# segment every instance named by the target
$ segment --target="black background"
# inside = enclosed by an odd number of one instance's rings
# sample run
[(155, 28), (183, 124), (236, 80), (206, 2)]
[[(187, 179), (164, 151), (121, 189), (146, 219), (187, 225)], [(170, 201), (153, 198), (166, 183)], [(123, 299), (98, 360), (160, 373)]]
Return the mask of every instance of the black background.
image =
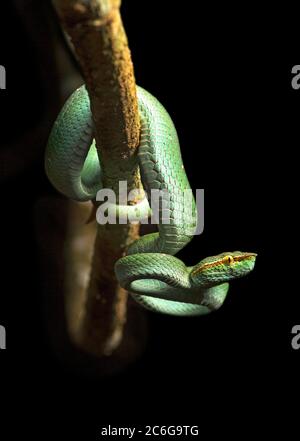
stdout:
[[(42, 314), (41, 286), (32, 210), (41, 196), (55, 193), (44, 174), (42, 158), (21, 174), (1, 183), (1, 230), (2, 280), (0, 302), (0, 323), (7, 328), (7, 351), (0, 351), (0, 376), (1, 412), (11, 417), (8, 439), (14, 438), (15, 431), (43, 439), (49, 434), (70, 439), (79, 434), (83, 440), (98, 439), (100, 427), (106, 424), (129, 426), (147, 424), (199, 424), (203, 440), (216, 434), (242, 436), (246, 433), (267, 435), (281, 426), (285, 432), (294, 429), (292, 396), (296, 394), (300, 352), (291, 349), (291, 327), (300, 323), (296, 269), (293, 264), (293, 250), (297, 250), (295, 229), (297, 216), (298, 194), (292, 195), (297, 183), (297, 151), (300, 92), (291, 88), (291, 67), (300, 62), (297, 47), (297, 29), (293, 22), (293, 11), (286, 15), (274, 9), (266, 11), (254, 6), (202, 6), (196, 11), (191, 3), (179, 4), (169, 1), (135, 2), (123, 1), (122, 15), (132, 54), (137, 83), (147, 89), (162, 102), (172, 116), (179, 135), (185, 166), (192, 188), (205, 188), (205, 230), (178, 254), (187, 264), (194, 264), (204, 257), (221, 252), (239, 249), (258, 253), (255, 271), (246, 278), (233, 282), (226, 303), (216, 314), (201, 318), (178, 318), (149, 314), (149, 338), (143, 355), (132, 365), (118, 375), (97, 380), (75, 373), (57, 360), (48, 341)], [(1, 123), (1, 141), (7, 140), (13, 132), (22, 129), (43, 112), (43, 105), (28, 42), (16, 20), (12, 7), (1, 13), (0, 46), (0, 61), (7, 69), (7, 90), (0, 93)], [(289, 410), (289, 420), (283, 425), (283, 409)]]

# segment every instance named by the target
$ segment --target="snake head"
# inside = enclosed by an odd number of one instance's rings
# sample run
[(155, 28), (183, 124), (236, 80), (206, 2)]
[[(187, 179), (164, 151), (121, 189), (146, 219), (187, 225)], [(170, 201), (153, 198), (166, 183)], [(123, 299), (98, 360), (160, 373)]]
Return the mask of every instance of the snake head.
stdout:
[(234, 251), (236, 252), (227, 252), (206, 258), (201, 261), (191, 269), (190, 276), (191, 285), (199, 287), (208, 287), (231, 281), (244, 276), (251, 272), (254, 268), (257, 254), (248, 252)]

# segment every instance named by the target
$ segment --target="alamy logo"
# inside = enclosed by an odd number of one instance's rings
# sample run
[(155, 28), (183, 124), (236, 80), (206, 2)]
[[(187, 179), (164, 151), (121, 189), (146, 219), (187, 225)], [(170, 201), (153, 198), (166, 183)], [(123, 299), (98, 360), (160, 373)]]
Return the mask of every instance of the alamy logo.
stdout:
[[(102, 203), (97, 209), (96, 216), (97, 221), (100, 225), (120, 223), (118, 224), (137, 223), (148, 224), (150, 219), (150, 224), (165, 224), (181, 226), (187, 235), (198, 235), (202, 233), (204, 228), (204, 189), (196, 189), (196, 197), (194, 202), (193, 193), (191, 189), (186, 189), (172, 198), (168, 190), (151, 189), (150, 193), (147, 197), (143, 190), (134, 189), (127, 193), (127, 181), (120, 181), (118, 203), (116, 194), (112, 189), (104, 188), (98, 191), (96, 196), (96, 200)], [(127, 202), (139, 199), (139, 203), (133, 206), (127, 205)], [(148, 196), (150, 199), (150, 206), (148, 202)], [(177, 209), (173, 208), (177, 203)]]
[(292, 348), (295, 350), (299, 350), (300, 348), (300, 325), (294, 325), (292, 329), (292, 334), (295, 334), (291, 341)]
[(0, 325), (0, 350), (2, 349), (6, 349), (6, 331), (4, 327)]
[(6, 89), (6, 71), (4, 66), (0, 65), (0, 89)]
[(293, 89), (298, 90), (300, 87), (300, 65), (295, 65), (294, 67), (293, 65), (292, 71), (291, 71), (294, 75), (292, 79), (291, 84)]

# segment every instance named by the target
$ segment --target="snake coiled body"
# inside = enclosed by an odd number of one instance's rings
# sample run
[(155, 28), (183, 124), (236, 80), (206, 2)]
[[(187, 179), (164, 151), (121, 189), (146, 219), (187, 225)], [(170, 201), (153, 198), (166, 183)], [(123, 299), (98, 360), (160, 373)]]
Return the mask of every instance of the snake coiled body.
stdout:
[[(176, 130), (170, 116), (158, 100), (142, 88), (137, 87), (137, 91), (141, 129), (140, 143), (138, 151), (139, 164), (143, 186), (150, 203), (152, 190), (160, 190), (161, 200), (157, 212), (158, 233), (145, 235), (130, 246), (127, 255), (116, 262), (115, 271), (120, 284), (131, 292), (133, 298), (143, 306), (153, 311), (176, 315), (199, 315), (206, 314), (222, 305), (228, 292), (228, 281), (246, 274), (253, 269), (256, 255), (252, 253), (235, 252), (222, 254), (205, 259), (193, 267), (188, 267), (174, 255), (192, 240), (197, 224), (197, 218), (194, 198), (192, 197), (189, 204), (185, 204), (186, 192), (191, 189), (183, 166), (179, 142)], [(88, 94), (84, 86), (76, 90), (65, 104), (54, 125), (47, 146), (45, 162), (47, 175), (56, 188), (70, 198), (81, 201), (94, 199), (98, 190), (102, 188), (101, 169), (95, 145), (93, 125)], [(130, 212), (134, 207), (125, 206), (121, 208)]]

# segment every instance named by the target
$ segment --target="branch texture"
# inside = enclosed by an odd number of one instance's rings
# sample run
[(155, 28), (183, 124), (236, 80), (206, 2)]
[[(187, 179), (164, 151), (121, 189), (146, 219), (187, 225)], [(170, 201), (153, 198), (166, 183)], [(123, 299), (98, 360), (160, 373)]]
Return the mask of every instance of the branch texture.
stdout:
[[(54, 5), (65, 30), (71, 38), (83, 75), (90, 99), (95, 128), (95, 135), (98, 153), (103, 170), (104, 186), (112, 189), (118, 194), (119, 181), (127, 180), (128, 191), (141, 186), (135, 151), (139, 143), (139, 132), (140, 128), (136, 90), (132, 61), (120, 14), (120, 0), (55, 0)], [(88, 291), (86, 295), (85, 310), (74, 314), (74, 320), (79, 320), (75, 328), (79, 330), (73, 338), (81, 347), (98, 356), (110, 354), (119, 344), (122, 338), (122, 331), (126, 318), (127, 293), (118, 285), (114, 272), (114, 264), (125, 252), (129, 244), (138, 237), (138, 226), (134, 225), (108, 225), (98, 226)]]

